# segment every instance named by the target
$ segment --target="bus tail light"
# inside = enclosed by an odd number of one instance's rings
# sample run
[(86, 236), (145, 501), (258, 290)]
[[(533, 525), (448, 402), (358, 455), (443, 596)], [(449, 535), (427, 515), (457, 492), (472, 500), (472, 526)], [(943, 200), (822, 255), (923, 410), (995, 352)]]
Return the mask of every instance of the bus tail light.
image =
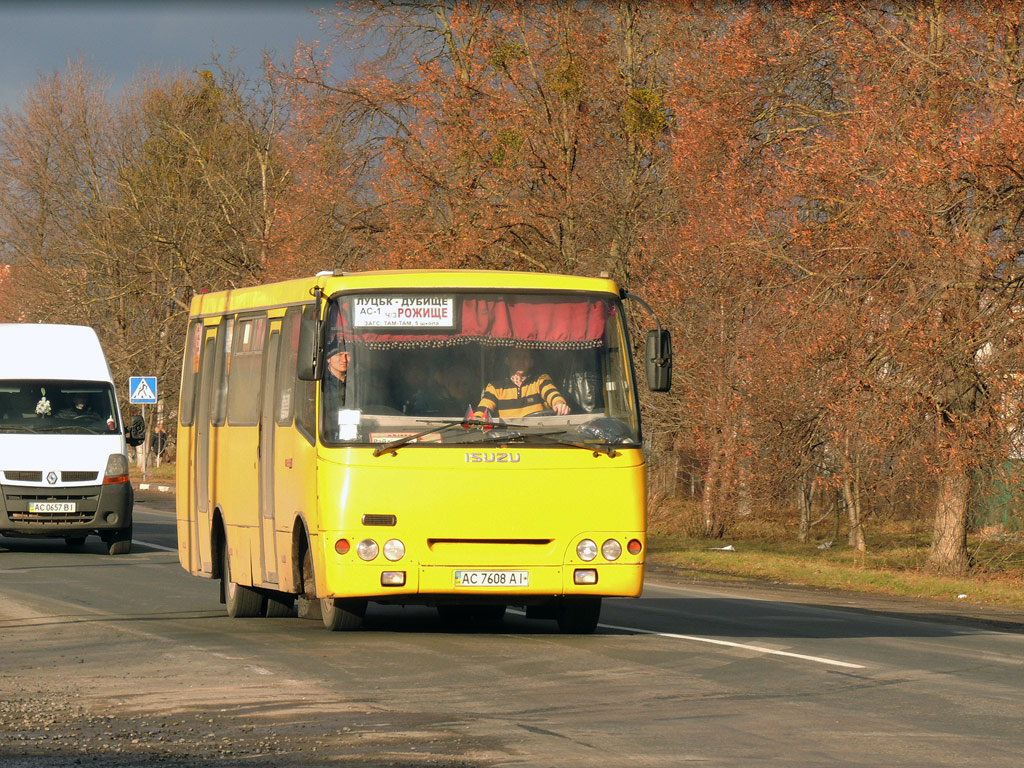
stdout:
[(642, 543), (638, 539), (633, 539), (628, 542), (627, 547), (627, 551), (632, 555), (638, 555), (642, 551), (643, 547)]
[(405, 585), (406, 577), (406, 573), (403, 571), (395, 571), (393, 572), (385, 571), (381, 573), (381, 586), (385, 586), (400, 587)]
[(347, 554), (350, 550), (351, 546), (349, 541), (345, 538), (341, 538), (336, 541), (335, 545), (335, 549), (338, 554), (343, 555)]

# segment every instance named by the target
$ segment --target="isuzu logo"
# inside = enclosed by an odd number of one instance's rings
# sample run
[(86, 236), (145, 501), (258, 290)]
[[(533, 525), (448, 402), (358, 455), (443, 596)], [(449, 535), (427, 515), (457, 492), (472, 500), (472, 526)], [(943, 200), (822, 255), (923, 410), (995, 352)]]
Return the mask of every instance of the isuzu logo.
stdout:
[(57, 473), (53, 471), (49, 471), (46, 477), (47, 482), (51, 485), (56, 484), (58, 479)]
[(520, 462), (520, 454), (517, 452), (465, 452), (465, 463), (516, 463)]

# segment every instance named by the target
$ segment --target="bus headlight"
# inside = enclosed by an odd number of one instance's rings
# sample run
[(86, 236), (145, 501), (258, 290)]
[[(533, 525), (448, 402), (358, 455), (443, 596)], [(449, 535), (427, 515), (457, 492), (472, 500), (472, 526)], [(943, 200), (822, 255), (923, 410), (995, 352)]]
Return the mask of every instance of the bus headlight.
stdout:
[(392, 562), (400, 560), (405, 555), (405, 546), (400, 540), (392, 539), (386, 542), (383, 547), (383, 551), (385, 558)]
[(581, 560), (588, 562), (595, 559), (598, 551), (596, 543), (592, 540), (588, 539), (584, 539), (578, 543), (576, 550), (578, 555)]
[(370, 539), (366, 539), (358, 542), (356, 549), (358, 556), (365, 561), (371, 561), (376, 558), (379, 552), (379, 546), (376, 541)]
[(602, 544), (601, 551), (604, 558), (609, 561), (615, 561), (622, 555), (622, 547), (619, 541), (612, 539), (608, 539)]

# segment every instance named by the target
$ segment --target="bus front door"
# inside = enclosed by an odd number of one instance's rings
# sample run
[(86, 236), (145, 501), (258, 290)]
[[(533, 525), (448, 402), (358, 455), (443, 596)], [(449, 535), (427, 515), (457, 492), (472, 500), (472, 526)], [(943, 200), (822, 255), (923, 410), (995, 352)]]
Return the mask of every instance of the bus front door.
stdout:
[(262, 381), (261, 389), (263, 393), (259, 426), (259, 492), (261, 556), (263, 583), (278, 584), (277, 563), (275, 497), (275, 410), (277, 383), (278, 356), (280, 347), (280, 322), (274, 321), (270, 331), (268, 346), (263, 360)]
[(213, 559), (211, 547), (210, 512), (210, 465), (211, 411), (216, 341), (216, 328), (207, 328), (200, 356), (199, 374), (200, 384), (198, 405), (195, 422), (193, 505), (195, 516), (192, 528), (192, 550), (195, 554), (197, 571), (208, 574), (213, 572)]

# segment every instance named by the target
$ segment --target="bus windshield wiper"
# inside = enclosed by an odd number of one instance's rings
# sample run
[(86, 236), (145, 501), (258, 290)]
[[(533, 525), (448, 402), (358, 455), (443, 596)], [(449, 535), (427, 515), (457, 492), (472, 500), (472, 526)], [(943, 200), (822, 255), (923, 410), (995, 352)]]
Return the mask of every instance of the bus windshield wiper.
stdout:
[(550, 445), (560, 445), (592, 451), (595, 457), (603, 452), (611, 459), (621, 454), (612, 447), (607, 445), (590, 445), (580, 442), (556, 438), (552, 435), (565, 434), (564, 430), (560, 430), (541, 432), (528, 431), (524, 432), (509, 430), (502, 434), (485, 436), (478, 442), (537, 442)]
[(378, 447), (374, 449), (373, 454), (376, 457), (389, 452), (393, 454), (400, 448), (425, 436), (433, 434), (439, 435), (456, 427), (469, 428), (475, 426), (494, 427), (496, 422), (480, 419), (462, 419), (464, 420), (449, 421), (418, 433), (405, 436)]

